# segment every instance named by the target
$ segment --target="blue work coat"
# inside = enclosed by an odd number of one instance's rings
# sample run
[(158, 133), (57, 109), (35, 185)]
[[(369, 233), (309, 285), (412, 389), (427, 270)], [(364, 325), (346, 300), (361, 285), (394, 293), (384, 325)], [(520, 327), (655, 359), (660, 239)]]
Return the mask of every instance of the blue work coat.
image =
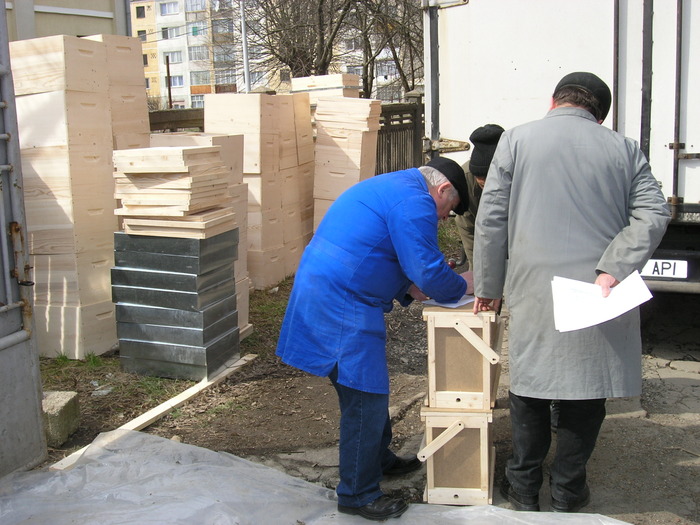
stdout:
[(412, 282), (430, 297), (443, 302), (457, 301), (466, 292), (466, 281), (446, 265), (437, 241), (438, 218), (436, 204), (420, 171), (414, 168), (374, 177), (356, 184), (341, 195), (328, 210), (301, 259), (283, 323), (276, 353), (285, 363), (319, 376), (326, 376), (338, 365), (338, 382), (345, 386), (370, 393), (389, 394), (389, 381), (385, 350), (386, 334), (384, 313), (391, 311), (394, 298), (405, 306), (412, 302), (407, 292)]

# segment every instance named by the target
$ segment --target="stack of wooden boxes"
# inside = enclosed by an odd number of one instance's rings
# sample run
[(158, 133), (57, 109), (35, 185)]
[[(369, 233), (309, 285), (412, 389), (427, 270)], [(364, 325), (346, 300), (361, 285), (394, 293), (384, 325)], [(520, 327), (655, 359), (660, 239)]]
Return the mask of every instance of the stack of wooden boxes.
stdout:
[[(109, 272), (113, 255), (113, 234), (117, 226), (112, 176), (112, 118), (109, 101), (108, 46), (101, 42), (67, 36), (54, 36), (43, 38), (11, 42), (11, 60), (15, 86), (30, 259), (34, 270), (34, 312), (37, 346), (43, 356), (65, 355), (73, 359), (80, 359), (91, 353), (100, 354), (109, 351), (117, 342)], [(141, 60), (135, 65), (142, 75)]]
[(151, 135), (151, 147), (196, 146), (219, 146), (221, 159), (229, 174), (228, 191), (230, 199), (229, 205), (233, 209), (238, 230), (238, 257), (234, 266), (234, 276), (235, 280), (240, 338), (243, 339), (249, 335), (253, 328), (249, 321), (249, 304), (250, 284), (247, 267), (247, 219), (248, 191), (247, 186), (243, 181), (243, 171), (244, 139), (243, 135), (227, 135), (192, 132), (179, 132), (175, 133), (155, 133)]
[(115, 35), (94, 35), (83, 38), (104, 43), (106, 50), (108, 81), (107, 89), (112, 118), (111, 117), (113, 149), (117, 150), (124, 149), (149, 147), (150, 129), (148, 107), (143, 66), (143, 56), (142, 41), (138, 38)]
[(239, 355), (239, 336), (234, 267), (237, 255), (238, 231), (229, 191), (230, 172), (221, 160), (220, 146), (193, 146), (189, 147), (159, 147), (114, 151), (114, 160), (117, 196), (123, 205), (116, 212), (123, 216), (126, 233), (115, 233), (115, 266), (112, 270), (112, 295), (117, 307), (117, 329), (122, 367), (132, 372), (197, 380), (210, 377)]
[(243, 182), (248, 186), (247, 266), (252, 288), (263, 289), (276, 284), (296, 271), (303, 249), (310, 239), (313, 228), (313, 211), (312, 192), (314, 172), (314, 152), (308, 94), (289, 95), (243, 94), (205, 94), (204, 128), (206, 133), (219, 134), (244, 134)]
[(423, 316), (427, 322), (429, 393), (420, 415), (426, 426), (424, 445), (418, 454), (419, 460), (427, 462), (427, 485), (424, 498), (428, 503), (461, 505), (474, 505), (491, 504), (492, 498), (495, 454), (490, 431), (500, 372), (500, 351), (504, 327), (495, 312), (472, 313), (472, 303), (456, 308), (434, 306), (424, 307)]
[(360, 76), (353, 74), (334, 74), (330, 75), (326, 75), (292, 78), (292, 93), (307, 92), (310, 96), (310, 101), (312, 105), (316, 104), (319, 98), (338, 97), (359, 98), (361, 88), (360, 83)]
[(343, 192), (357, 182), (375, 176), (378, 131), (380, 126), (381, 102), (377, 100), (332, 97), (319, 99), (316, 111), (317, 136), (316, 141), (316, 172), (313, 189), (314, 205), (314, 232), (331, 203)]

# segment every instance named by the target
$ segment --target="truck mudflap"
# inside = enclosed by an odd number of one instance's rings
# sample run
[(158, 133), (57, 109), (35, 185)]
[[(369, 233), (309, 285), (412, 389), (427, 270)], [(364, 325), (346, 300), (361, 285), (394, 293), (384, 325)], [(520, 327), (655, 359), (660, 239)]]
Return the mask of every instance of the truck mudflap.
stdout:
[(700, 293), (700, 223), (677, 223), (671, 222), (661, 243), (643, 269), (641, 274), (650, 290), (660, 292), (695, 293)]

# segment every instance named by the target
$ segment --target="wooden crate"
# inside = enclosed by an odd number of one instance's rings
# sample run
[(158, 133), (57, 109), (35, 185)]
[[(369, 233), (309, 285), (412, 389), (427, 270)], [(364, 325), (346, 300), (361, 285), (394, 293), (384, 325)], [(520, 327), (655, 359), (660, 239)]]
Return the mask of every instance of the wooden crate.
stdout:
[(30, 255), (30, 264), (32, 265), (35, 284), (33, 288), (34, 305), (69, 306), (79, 306), (107, 302), (111, 297), (111, 290), (110, 269), (113, 263), (113, 249), (95, 249), (76, 254)]
[(247, 227), (248, 240), (247, 249), (259, 251), (276, 248), (283, 244), (283, 214), (281, 209), (263, 210), (258, 210), (248, 209), (248, 229)]
[(282, 195), (283, 187), (280, 177), (265, 177), (246, 174), (243, 179), (248, 189), (248, 202), (247, 206), (249, 211), (263, 211), (280, 210), (282, 206)]
[(421, 417), (426, 424), (425, 444), (417, 454), (419, 459), (427, 463), (427, 482), (424, 498), (428, 503), (454, 505), (484, 505), (492, 503), (495, 454), (490, 431), (492, 413), (449, 413), (424, 407), (421, 412)]
[(309, 94), (307, 93), (293, 93), (295, 127), (298, 165), (302, 165), (314, 161), (314, 135)]
[(205, 94), (204, 99), (204, 132), (209, 133), (235, 134), (262, 133), (276, 133), (279, 125), (279, 105), (277, 96), (257, 93), (228, 93), (224, 94)]
[(259, 290), (268, 288), (277, 284), (286, 278), (285, 268), (284, 245), (263, 250), (248, 250), (248, 273), (253, 288)]
[[(55, 35), (46, 37), (10, 42), (10, 54), (15, 92), (17, 96), (55, 91), (70, 90), (86, 92), (101, 92), (106, 94), (109, 81), (108, 68), (113, 66), (107, 60), (107, 51), (103, 43), (66, 35)], [(50, 121), (47, 117), (46, 122)]]
[(71, 359), (83, 359), (89, 354), (101, 355), (109, 351), (117, 344), (116, 324), (114, 309), (114, 305), (111, 300), (84, 306), (80, 305), (73, 306), (57, 305), (34, 305), (35, 334), (38, 350), (42, 356), (53, 357), (64, 355)]
[(138, 86), (145, 94), (144, 85), (144, 73), (142, 41), (138, 38), (119, 35), (103, 34), (85, 36), (84, 39), (97, 41), (104, 43), (107, 58), (109, 81), (110, 88), (114, 86)]
[(325, 214), (333, 203), (335, 199), (324, 199), (314, 198), (314, 206), (313, 231), (315, 232), (320, 224)]
[(475, 315), (472, 310), (472, 303), (458, 308), (446, 308), (434, 306), (424, 308), (423, 317), (427, 321), (428, 341), (428, 368), (429, 388), (428, 399), (430, 408), (458, 409), (464, 411), (489, 411), (494, 407), (500, 372), (500, 351), (503, 333), (503, 325), (495, 312), (482, 312)]
[(230, 184), (239, 184), (243, 181), (244, 136), (242, 134), (230, 135), (207, 133), (185, 132), (180, 132), (176, 133), (151, 133), (151, 147), (170, 146), (220, 146), (221, 161), (230, 169), (231, 177)]
[(23, 149), (38, 147), (65, 146), (74, 147), (78, 145), (87, 146), (93, 145), (110, 148), (112, 144), (111, 115), (108, 94), (104, 92), (54, 91), (17, 97), (16, 102), (20, 144)]
[(277, 96), (279, 108), (279, 164), (280, 169), (290, 168), (298, 165), (297, 143), (295, 121), (294, 97), (290, 94), (282, 94)]
[(112, 119), (112, 133), (116, 136), (121, 136), (127, 134), (150, 135), (150, 130), (149, 113), (146, 92), (142, 86), (118, 85), (110, 85), (109, 90), (109, 96)]

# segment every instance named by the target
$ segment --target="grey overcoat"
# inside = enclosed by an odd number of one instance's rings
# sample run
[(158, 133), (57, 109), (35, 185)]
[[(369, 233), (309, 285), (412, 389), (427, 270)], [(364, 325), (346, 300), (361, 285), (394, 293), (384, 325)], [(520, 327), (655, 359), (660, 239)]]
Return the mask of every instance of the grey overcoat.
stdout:
[(511, 391), (517, 395), (548, 399), (585, 399), (634, 396), (641, 393), (641, 342), (638, 308), (601, 325), (562, 334), (554, 329), (551, 282), (554, 275), (594, 283), (598, 272), (606, 272), (621, 281), (635, 270), (641, 269), (660, 241), (670, 217), (663, 195), (646, 159), (636, 142), (598, 124), (589, 112), (581, 108), (563, 107), (551, 110), (544, 119), (511, 129), (502, 135), (489, 171), (476, 222), (474, 275), (477, 297), (504, 298), (510, 314), (509, 335), (509, 358)]

